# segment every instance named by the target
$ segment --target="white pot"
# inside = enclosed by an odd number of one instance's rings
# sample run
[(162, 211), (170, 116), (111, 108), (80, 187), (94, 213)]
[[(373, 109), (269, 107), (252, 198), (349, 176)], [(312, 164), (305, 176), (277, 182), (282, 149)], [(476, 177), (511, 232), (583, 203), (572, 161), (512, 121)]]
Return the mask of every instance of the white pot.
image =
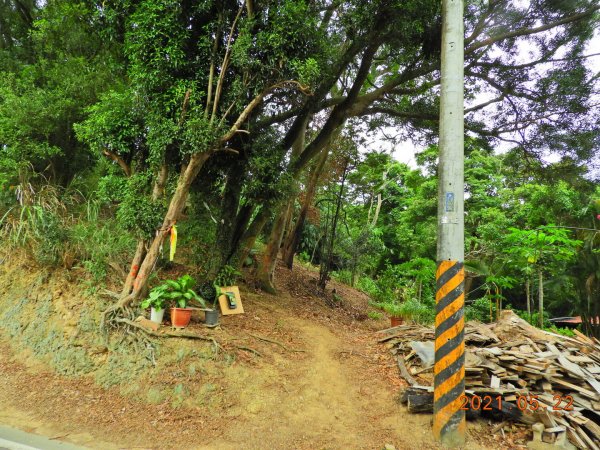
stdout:
[(153, 307), (151, 309), (151, 318), (150, 320), (155, 323), (160, 324), (162, 323), (165, 309), (164, 308), (159, 310), (158, 310)]

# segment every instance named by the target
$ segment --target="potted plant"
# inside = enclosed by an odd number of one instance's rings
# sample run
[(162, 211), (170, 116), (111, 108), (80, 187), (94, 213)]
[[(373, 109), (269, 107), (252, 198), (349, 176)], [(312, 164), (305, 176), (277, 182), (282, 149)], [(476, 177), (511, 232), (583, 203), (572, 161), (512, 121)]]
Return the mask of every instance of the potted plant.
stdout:
[(189, 302), (196, 301), (204, 308), (206, 308), (206, 304), (203, 298), (193, 290), (195, 283), (194, 279), (188, 275), (184, 275), (177, 280), (166, 280), (162, 286), (166, 287), (165, 297), (175, 305), (170, 309), (171, 315), (171, 322), (174, 327), (184, 327), (188, 325), (191, 318), (192, 310), (187, 307)]
[(160, 324), (162, 323), (164, 315), (165, 305), (168, 300), (166, 296), (168, 291), (167, 286), (163, 284), (154, 288), (150, 292), (149, 297), (141, 302), (140, 306), (146, 310), (149, 306), (151, 309), (151, 315), (150, 320), (155, 323)]
[(430, 307), (414, 298), (410, 298), (400, 303), (385, 303), (379, 304), (382, 308), (390, 317), (392, 327), (400, 325), (406, 320), (410, 320), (417, 323), (429, 323), (435, 318), (434, 308)]
[(415, 298), (409, 298), (402, 303), (401, 306), (400, 313), (404, 320), (410, 320), (416, 323), (424, 324), (433, 322), (435, 319), (435, 307), (433, 304), (429, 304), (422, 302)]
[(219, 298), (222, 293), (220, 287), (215, 284), (206, 283), (201, 289), (202, 295), (206, 298), (213, 298), (212, 305), (205, 307), (205, 324), (208, 326), (214, 326), (218, 325), (219, 312), (216, 307)]
[(403, 311), (402, 305), (397, 303), (383, 303), (381, 306), (384, 311), (389, 315), (392, 327), (398, 326), (403, 324), (404, 320)]

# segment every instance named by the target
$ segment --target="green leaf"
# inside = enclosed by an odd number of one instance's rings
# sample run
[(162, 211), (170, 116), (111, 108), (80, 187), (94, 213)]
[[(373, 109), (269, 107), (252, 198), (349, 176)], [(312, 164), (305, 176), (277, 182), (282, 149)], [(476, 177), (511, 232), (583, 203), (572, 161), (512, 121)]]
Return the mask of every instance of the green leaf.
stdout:
[(183, 290), (182, 286), (177, 282), (173, 280), (166, 280), (165, 283), (166, 284), (173, 289), (177, 290), (178, 291)]

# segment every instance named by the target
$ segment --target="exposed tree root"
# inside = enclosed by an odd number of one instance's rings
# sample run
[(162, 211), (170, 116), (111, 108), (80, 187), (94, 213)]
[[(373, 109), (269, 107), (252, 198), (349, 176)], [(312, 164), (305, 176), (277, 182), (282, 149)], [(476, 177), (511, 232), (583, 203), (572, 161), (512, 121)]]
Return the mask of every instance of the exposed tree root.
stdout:
[(102, 314), (100, 320), (100, 332), (104, 339), (105, 344), (108, 348), (111, 332), (120, 332), (121, 336), (121, 345), (126, 343), (133, 346), (139, 354), (145, 354), (155, 367), (156, 365), (155, 353), (156, 349), (156, 344), (148, 333), (143, 333), (139, 330), (146, 331), (133, 322), (136, 316), (136, 311), (131, 306), (135, 299), (134, 293), (124, 296), (107, 290), (103, 290), (102, 294), (109, 297), (118, 299), (118, 301), (107, 308)]
[(264, 356), (258, 351), (249, 347), (243, 346), (238, 346), (236, 345), (235, 347), (240, 350), (246, 351), (254, 354), (260, 357)]
[(215, 349), (215, 353), (218, 352), (218, 349), (224, 349), (214, 338), (200, 335), (192, 333), (182, 332), (168, 331), (156, 332), (145, 327), (138, 323), (128, 319), (124, 318), (117, 318), (113, 319), (118, 323), (122, 323), (134, 328), (141, 330), (144, 333), (149, 336), (164, 338), (182, 338), (191, 339), (202, 340), (210, 342), (214, 345)]
[[(119, 296), (119, 300), (105, 310), (102, 314), (100, 322), (100, 329), (103, 335), (107, 336), (110, 329), (119, 328), (119, 323), (126, 323), (119, 320), (120, 319), (126, 319), (132, 322), (135, 317), (135, 312), (130, 306), (136, 297), (133, 293), (123, 297)], [(109, 292), (108, 290), (105, 295)]]

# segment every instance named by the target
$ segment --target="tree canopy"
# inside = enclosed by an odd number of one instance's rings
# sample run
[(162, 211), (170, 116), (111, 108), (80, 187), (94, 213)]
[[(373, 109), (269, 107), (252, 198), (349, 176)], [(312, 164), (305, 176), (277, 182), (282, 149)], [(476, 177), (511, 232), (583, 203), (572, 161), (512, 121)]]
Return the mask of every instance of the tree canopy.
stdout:
[[(165, 240), (176, 223), (183, 229), (190, 257), (214, 274), (225, 265), (239, 267), (253, 259), (258, 281), (267, 290), (275, 289), (273, 276), (280, 249), (290, 269), (296, 256), (322, 265), (323, 286), (332, 271), (358, 286), (363, 280), (379, 302), (398, 295), (431, 303), (430, 261), (435, 259), (436, 161), (439, 106), (441, 13), (439, 1), (235, 0), (19, 1), (0, 1), (0, 175), (2, 231), (9, 234), (23, 217), (22, 208), (50, 209), (45, 196), (52, 188), (63, 208), (52, 202), (51, 215), (67, 230), (84, 217), (83, 204), (94, 204), (103, 225), (124, 231), (119, 266), (131, 260), (121, 306), (145, 295), (149, 277), (156, 267)], [(595, 0), (519, 2), (467, 1), (465, 6), (466, 252), (473, 265), (471, 280), (475, 298), (491, 286), (503, 285), (502, 295), (515, 306), (524, 306), (523, 287), (534, 283), (524, 266), (543, 263), (554, 312), (567, 314), (598, 303), (597, 202), (598, 76), (588, 63), (599, 7)], [(511, 233), (561, 238), (573, 254), (559, 263), (550, 257), (519, 263)], [(364, 143), (366, 136), (389, 136), (393, 144), (409, 139), (424, 149), (417, 157), (419, 168), (410, 167)], [(91, 263), (99, 255), (81, 248), (74, 259)]]

